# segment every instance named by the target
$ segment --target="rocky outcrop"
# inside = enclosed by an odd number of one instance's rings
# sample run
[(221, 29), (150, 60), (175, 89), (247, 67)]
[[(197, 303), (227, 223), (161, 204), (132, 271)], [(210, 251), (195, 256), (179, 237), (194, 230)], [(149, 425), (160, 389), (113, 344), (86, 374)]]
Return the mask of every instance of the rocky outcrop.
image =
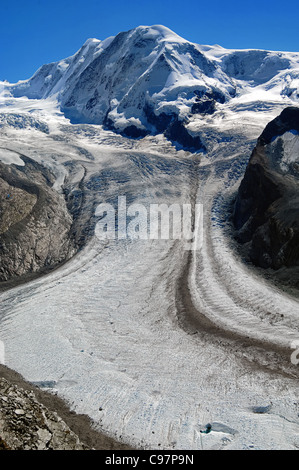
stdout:
[(0, 363), (0, 450), (104, 450), (134, 450), (131, 446), (111, 436), (105, 434), (95, 426), (92, 420), (86, 415), (77, 413), (69, 408), (68, 403), (54, 393), (44, 388), (46, 383), (35, 384), (26, 381), (20, 374)]
[(256, 146), (252, 154), (238, 192), (234, 210), (234, 225), (236, 229), (236, 239), (247, 247), (250, 260), (259, 267), (277, 270), (281, 268), (293, 268), (299, 266), (299, 115), (299, 107), (288, 107), (275, 119), (269, 123), (259, 138)]
[(30, 274), (40, 273), (59, 264), (72, 256), (76, 249), (74, 242), (70, 236), (70, 231), (73, 223), (73, 219), (67, 208), (65, 198), (53, 188), (54, 178), (51, 172), (32, 160), (23, 156), (24, 166), (6, 165), (0, 162), (0, 281), (7, 281), (11, 279), (20, 278)]
[(55, 412), (51, 412), (42, 404), (38, 402), (33, 392), (21, 388), (12, 384), (4, 378), (0, 378), (0, 450), (88, 450), (88, 447), (81, 442), (78, 437)]
[(182, 147), (191, 151), (205, 151), (206, 149), (204, 145), (201, 140), (200, 136), (192, 136), (188, 131), (185, 126), (183, 122), (176, 119), (169, 125), (165, 132), (165, 135), (168, 139)]
[[(158, 115), (155, 114), (154, 109), (147, 105), (145, 107), (145, 112), (148, 122), (155, 128), (157, 133), (164, 133), (165, 137), (174, 143), (177, 144), (183, 148), (192, 151), (207, 151), (199, 135), (192, 136), (188, 131), (186, 127), (188, 120), (179, 120), (175, 113), (161, 113)], [(215, 101), (211, 93), (207, 98), (207, 94), (205, 94), (195, 91), (196, 101), (193, 106), (191, 112), (194, 114), (212, 114), (215, 110)]]

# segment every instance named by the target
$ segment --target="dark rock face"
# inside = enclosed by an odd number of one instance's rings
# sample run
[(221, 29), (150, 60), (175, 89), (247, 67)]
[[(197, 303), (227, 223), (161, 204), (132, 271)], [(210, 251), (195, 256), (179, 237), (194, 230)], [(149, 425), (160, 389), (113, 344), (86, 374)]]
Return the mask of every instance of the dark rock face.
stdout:
[[(177, 144), (183, 148), (192, 152), (197, 151), (205, 151), (206, 149), (201, 140), (199, 135), (193, 136), (189, 133), (185, 126), (187, 122), (179, 120), (177, 115), (174, 113), (161, 113), (158, 115), (155, 114), (154, 109), (147, 104), (144, 109), (145, 114), (148, 122), (153, 128), (153, 134), (160, 133), (164, 134), (166, 138), (172, 142)], [(208, 98), (206, 96), (199, 102), (195, 104), (200, 108), (193, 112), (204, 114), (212, 114), (215, 110), (215, 98)], [(128, 126), (120, 133), (126, 137), (133, 138), (142, 138), (151, 133), (145, 129), (140, 129), (133, 125)], [(106, 128), (113, 131), (117, 131), (114, 126), (112, 121), (106, 116), (104, 124)]]
[(52, 188), (54, 179), (50, 172), (35, 162), (25, 157), (22, 157), (25, 162), (24, 166), (7, 165), (0, 163), (0, 282), (24, 277), (29, 274), (38, 273), (56, 266), (70, 257), (75, 253), (75, 245), (70, 235), (73, 219), (66, 207), (65, 199)]
[(176, 118), (168, 127), (165, 132), (165, 136), (171, 141), (176, 142), (184, 148), (193, 151), (204, 151), (206, 150), (199, 136), (194, 136), (190, 135), (183, 123)]
[(225, 103), (225, 96), (217, 90), (213, 90), (209, 91), (195, 91), (196, 99), (195, 103), (191, 106), (191, 112), (194, 114), (213, 114), (215, 111), (217, 102), (221, 103)]
[(175, 113), (171, 114), (171, 113), (168, 114), (163, 112), (158, 115), (156, 115), (153, 108), (151, 107), (146, 103), (144, 109), (145, 115), (150, 125), (154, 126), (158, 133), (163, 133), (167, 129), (171, 122), (177, 118), (176, 114)]
[(299, 173), (298, 168), (299, 154), (297, 145), (299, 129), (299, 108), (291, 107), (285, 109), (278, 117), (268, 124), (259, 138), (256, 146), (252, 154), (238, 192), (234, 210), (234, 223), (237, 233), (237, 239), (241, 244), (248, 243), (248, 255), (253, 263), (263, 268), (271, 268), (275, 270), (285, 267), (289, 268), (299, 266)]
[(132, 138), (136, 138), (145, 137), (148, 133), (146, 130), (137, 128), (137, 127), (133, 125), (129, 125), (131, 126), (128, 126), (124, 129), (123, 134), (124, 136)]
[(282, 111), (281, 115), (279, 116), (268, 124), (258, 140), (261, 145), (268, 145), (274, 137), (283, 135), (286, 132), (292, 130), (299, 132), (299, 107), (289, 107)]

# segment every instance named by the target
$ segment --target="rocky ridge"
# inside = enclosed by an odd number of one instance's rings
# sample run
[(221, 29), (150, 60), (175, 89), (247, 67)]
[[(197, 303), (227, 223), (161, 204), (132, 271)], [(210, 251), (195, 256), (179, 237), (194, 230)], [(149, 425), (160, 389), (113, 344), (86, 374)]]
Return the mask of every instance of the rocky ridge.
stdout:
[(27, 157), (23, 156), (24, 166), (14, 165), (6, 165), (0, 161), (0, 281), (4, 283), (16, 278), (21, 278), (29, 274), (39, 274), (58, 265), (71, 257), (76, 251), (76, 244), (70, 235), (73, 224), (73, 217), (69, 211), (64, 197), (53, 188), (54, 176), (45, 168)]
[[(299, 127), (299, 107), (288, 107), (275, 119), (268, 124), (259, 138), (256, 146), (252, 154), (243, 179), (240, 185), (234, 209), (234, 225), (237, 231), (236, 236), (237, 240), (245, 246), (250, 259), (256, 266), (276, 271), (289, 269), (296, 270), (299, 266), (299, 211), (298, 207), (299, 195), (299, 173), (298, 169), (299, 155), (298, 139)], [(292, 277), (289, 271), (290, 283)], [(294, 281), (299, 277), (295, 276)]]

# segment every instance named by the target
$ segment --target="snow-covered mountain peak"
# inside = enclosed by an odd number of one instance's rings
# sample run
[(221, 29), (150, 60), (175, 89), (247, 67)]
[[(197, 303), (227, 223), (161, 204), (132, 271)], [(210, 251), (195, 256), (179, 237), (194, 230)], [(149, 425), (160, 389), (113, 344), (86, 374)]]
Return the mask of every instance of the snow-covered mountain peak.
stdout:
[(84, 47), (89, 46), (95, 43), (97, 44), (97, 45), (101, 43), (101, 41), (99, 39), (95, 38), (88, 38), (84, 43), (82, 47)]
[(299, 54), (293, 53), (258, 50), (230, 50), (217, 45), (197, 45), (181, 37), (163, 25), (139, 26), (101, 41), (94, 38), (88, 39), (74, 55), (54, 63), (44, 65), (29, 79), (6, 87), (14, 96), (38, 99), (55, 98), (66, 117), (75, 123), (91, 123), (100, 124), (132, 137), (143, 136), (149, 133), (166, 132), (172, 124), (177, 122), (184, 123), (193, 116), (211, 115), (230, 103), (253, 103), (262, 100), (266, 102), (284, 102), (288, 105), (299, 101)]
[(159, 42), (167, 41), (172, 42), (184, 43), (188, 42), (183, 38), (178, 35), (170, 29), (162, 25), (154, 25), (150, 26), (139, 26), (133, 30), (134, 33), (142, 35), (144, 39), (153, 39)]

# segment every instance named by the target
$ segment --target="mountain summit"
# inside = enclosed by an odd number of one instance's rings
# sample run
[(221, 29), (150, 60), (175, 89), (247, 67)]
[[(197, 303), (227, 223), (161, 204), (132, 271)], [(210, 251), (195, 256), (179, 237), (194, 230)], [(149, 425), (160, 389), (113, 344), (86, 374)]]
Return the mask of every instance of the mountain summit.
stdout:
[(57, 99), (64, 114), (74, 123), (89, 123), (100, 124), (131, 137), (136, 137), (163, 132), (173, 140), (178, 140), (190, 147), (201, 148), (201, 142), (189, 135), (183, 125), (192, 114), (212, 114), (220, 106), (241, 94), (263, 93), (265, 100), (270, 94), (280, 100), (285, 97), (298, 102), (299, 66), (299, 55), (295, 53), (287, 53), (256, 50), (228, 50), (218, 46), (201, 46), (185, 40), (164, 26), (153, 26), (141, 26), (102, 41), (95, 39), (88, 39), (76, 54), (66, 59), (42, 66), (30, 79), (8, 86), (13, 95), (39, 99), (53, 97)]

